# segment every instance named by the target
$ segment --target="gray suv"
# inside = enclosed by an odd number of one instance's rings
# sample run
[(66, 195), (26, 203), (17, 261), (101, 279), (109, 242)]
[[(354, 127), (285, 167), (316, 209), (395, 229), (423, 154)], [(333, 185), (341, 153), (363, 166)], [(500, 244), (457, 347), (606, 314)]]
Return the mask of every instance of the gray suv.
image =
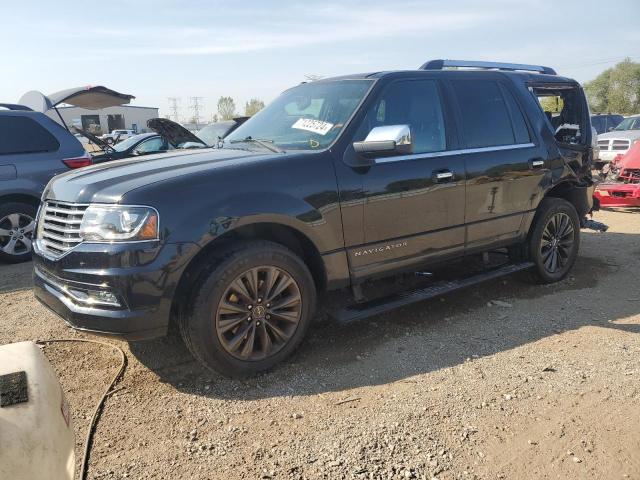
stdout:
[(15, 263), (25, 261), (31, 258), (31, 242), (34, 231), (34, 221), (42, 192), (47, 184), (56, 174), (92, 164), (91, 158), (77, 139), (63, 127), (42, 113), (34, 111), (22, 105), (0, 104), (0, 261)]

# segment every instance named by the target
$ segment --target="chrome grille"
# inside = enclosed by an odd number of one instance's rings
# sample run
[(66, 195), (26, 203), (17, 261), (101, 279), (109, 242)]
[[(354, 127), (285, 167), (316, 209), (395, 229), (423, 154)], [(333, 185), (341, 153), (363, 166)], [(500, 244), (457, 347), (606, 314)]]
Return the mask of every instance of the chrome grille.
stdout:
[(611, 150), (628, 150), (630, 146), (630, 141), (628, 140), (613, 140), (612, 143)]
[(85, 210), (87, 209), (88, 205), (75, 204), (62, 202), (50, 201), (46, 201), (41, 208), (40, 215), (38, 221), (37, 239), (38, 247), (46, 253), (54, 258), (58, 258), (81, 243), (80, 228)]
[(598, 140), (598, 142), (597, 143), (601, 150), (609, 150), (609, 140)]

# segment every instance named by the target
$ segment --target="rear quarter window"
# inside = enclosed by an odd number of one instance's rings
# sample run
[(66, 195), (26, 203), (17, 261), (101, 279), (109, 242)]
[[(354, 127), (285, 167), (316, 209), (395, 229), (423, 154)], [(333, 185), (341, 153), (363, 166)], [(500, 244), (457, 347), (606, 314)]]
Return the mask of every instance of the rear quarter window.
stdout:
[(31, 118), (20, 116), (0, 116), (0, 155), (33, 153), (55, 151), (59, 149), (60, 145), (56, 138), (40, 124)]

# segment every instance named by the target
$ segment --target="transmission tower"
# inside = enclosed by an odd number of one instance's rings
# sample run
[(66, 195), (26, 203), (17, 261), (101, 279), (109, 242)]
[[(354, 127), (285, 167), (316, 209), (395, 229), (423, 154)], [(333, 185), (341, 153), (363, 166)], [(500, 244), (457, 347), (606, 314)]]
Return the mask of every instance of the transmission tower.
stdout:
[(169, 97), (168, 99), (169, 105), (169, 109), (173, 118), (174, 122), (179, 122), (179, 108), (180, 98), (176, 97)]
[(199, 128), (200, 109), (203, 107), (202, 101), (204, 97), (190, 97), (191, 104), (189, 108), (193, 110), (193, 121), (195, 124), (196, 129)]

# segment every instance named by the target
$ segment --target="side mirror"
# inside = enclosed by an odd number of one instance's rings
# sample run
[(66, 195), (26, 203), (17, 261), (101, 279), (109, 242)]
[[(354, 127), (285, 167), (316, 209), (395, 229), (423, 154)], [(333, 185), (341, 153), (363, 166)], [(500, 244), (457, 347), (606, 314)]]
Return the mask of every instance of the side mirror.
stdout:
[(390, 125), (376, 127), (371, 130), (364, 141), (354, 142), (353, 145), (355, 152), (366, 157), (390, 156), (395, 155), (409, 154), (413, 153), (413, 146), (410, 129), (409, 125)]

